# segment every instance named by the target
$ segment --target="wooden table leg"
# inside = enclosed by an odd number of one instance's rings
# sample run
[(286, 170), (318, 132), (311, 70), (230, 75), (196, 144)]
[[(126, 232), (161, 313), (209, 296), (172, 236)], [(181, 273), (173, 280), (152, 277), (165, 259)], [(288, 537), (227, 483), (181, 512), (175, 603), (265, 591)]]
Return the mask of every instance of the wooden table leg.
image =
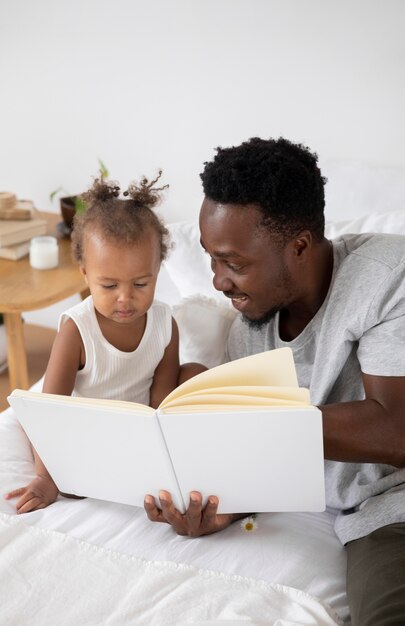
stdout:
[(24, 340), (23, 325), (22, 317), (20, 313), (3, 313), (6, 331), (7, 341), (8, 367), (9, 373), (10, 391), (14, 390), (15, 388), (28, 389), (29, 385), (27, 362)]

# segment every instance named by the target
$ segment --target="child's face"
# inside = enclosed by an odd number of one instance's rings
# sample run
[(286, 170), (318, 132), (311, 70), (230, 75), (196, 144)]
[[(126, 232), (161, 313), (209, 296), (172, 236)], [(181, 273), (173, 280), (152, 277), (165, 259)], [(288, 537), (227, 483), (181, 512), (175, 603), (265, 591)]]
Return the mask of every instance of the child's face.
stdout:
[(135, 322), (147, 312), (153, 301), (156, 282), (160, 266), (160, 247), (156, 233), (152, 230), (136, 243), (122, 245), (109, 241), (97, 231), (86, 236), (84, 242), (84, 262), (80, 269), (87, 283), (93, 298), (95, 309), (104, 317), (120, 324), (130, 324)]

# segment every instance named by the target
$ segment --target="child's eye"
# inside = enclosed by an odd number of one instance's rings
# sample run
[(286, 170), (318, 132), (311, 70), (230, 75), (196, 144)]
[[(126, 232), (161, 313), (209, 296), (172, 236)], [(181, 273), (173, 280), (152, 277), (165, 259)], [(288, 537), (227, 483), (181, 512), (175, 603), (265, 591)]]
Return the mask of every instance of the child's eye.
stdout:
[(146, 287), (147, 285), (147, 283), (135, 283), (135, 287), (140, 288)]
[(101, 286), (105, 289), (112, 289), (116, 287), (116, 285), (114, 284), (110, 285), (103, 285)]

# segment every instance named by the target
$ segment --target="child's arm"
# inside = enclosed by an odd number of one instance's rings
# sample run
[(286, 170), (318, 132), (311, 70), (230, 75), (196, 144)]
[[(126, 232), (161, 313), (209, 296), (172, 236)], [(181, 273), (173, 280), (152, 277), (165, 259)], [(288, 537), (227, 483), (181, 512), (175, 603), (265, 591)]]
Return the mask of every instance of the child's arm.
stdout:
[(166, 348), (162, 359), (155, 370), (153, 381), (150, 391), (150, 407), (157, 408), (166, 396), (177, 386), (180, 367), (179, 362), (179, 336), (177, 324), (172, 317), (172, 334), (170, 342)]
[(42, 392), (47, 393), (65, 395), (71, 395), (73, 390), (78, 370), (84, 367), (85, 361), (85, 356), (84, 349), (80, 333), (76, 325), (72, 319), (68, 319), (62, 326), (55, 338), (52, 348), (51, 353), (46, 371)]
[[(53, 344), (51, 354), (46, 371), (43, 392), (65, 395), (71, 395), (73, 390), (77, 372), (84, 363), (84, 351), (79, 331), (73, 321), (69, 319), (61, 328), (57, 335)], [(13, 490), (5, 495), (6, 500), (19, 496), (16, 507), (18, 513), (23, 513), (33, 510), (44, 508), (56, 500), (58, 494), (58, 490), (55, 484), (34, 448), (33, 448), (36, 476), (27, 486)]]

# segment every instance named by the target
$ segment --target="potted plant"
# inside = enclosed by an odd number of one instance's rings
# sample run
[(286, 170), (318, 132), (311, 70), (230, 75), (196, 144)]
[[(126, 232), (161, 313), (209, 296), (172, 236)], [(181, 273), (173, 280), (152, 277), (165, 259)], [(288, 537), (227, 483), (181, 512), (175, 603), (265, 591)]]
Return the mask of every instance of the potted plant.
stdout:
[[(63, 187), (59, 187), (50, 194), (50, 200), (53, 201), (57, 195), (64, 194), (59, 198), (61, 214), (63, 219), (62, 228), (63, 234), (70, 235), (72, 229), (74, 216), (77, 213), (83, 213), (85, 210), (85, 205), (80, 195), (70, 195)], [(108, 170), (103, 162), (98, 158), (99, 166), (99, 176), (102, 180), (108, 178), (109, 174)]]

